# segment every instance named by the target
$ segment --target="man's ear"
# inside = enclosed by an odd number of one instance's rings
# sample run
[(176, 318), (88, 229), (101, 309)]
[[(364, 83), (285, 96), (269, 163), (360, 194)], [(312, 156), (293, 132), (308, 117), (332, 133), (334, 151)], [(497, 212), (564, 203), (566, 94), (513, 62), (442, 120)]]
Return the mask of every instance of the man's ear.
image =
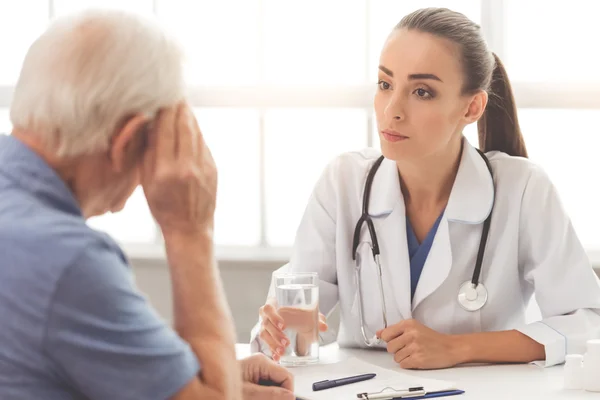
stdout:
[(150, 120), (147, 115), (137, 114), (126, 119), (125, 121), (113, 136), (109, 153), (113, 168), (117, 172), (122, 172), (127, 162), (128, 156), (135, 145), (136, 148), (138, 143), (142, 138), (138, 136), (144, 133)]
[(482, 90), (476, 93), (471, 99), (468, 105), (466, 112), (463, 117), (468, 125), (469, 124), (478, 121), (483, 114), (485, 110), (488, 100), (488, 93)]

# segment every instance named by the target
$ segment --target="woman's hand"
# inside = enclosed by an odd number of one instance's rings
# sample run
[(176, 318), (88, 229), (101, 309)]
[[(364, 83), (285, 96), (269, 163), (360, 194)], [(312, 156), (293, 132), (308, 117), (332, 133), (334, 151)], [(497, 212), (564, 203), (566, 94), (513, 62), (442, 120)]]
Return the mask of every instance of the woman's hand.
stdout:
[(451, 367), (456, 365), (462, 362), (460, 349), (455, 336), (443, 334), (437, 332), (423, 325), (414, 319), (404, 320), (383, 330), (377, 331), (377, 336), (387, 343), (387, 351), (394, 355), (394, 359), (402, 368), (409, 369), (435, 369)]
[[(306, 349), (308, 343), (318, 339), (318, 332), (315, 331), (315, 318), (314, 314), (317, 310), (312, 310), (289, 307), (284, 307), (277, 311), (275, 299), (270, 299), (264, 306), (259, 309), (259, 313), (261, 318), (261, 328), (259, 334), (260, 339), (268, 345), (271, 351), (273, 360), (278, 361), (284, 353), (290, 342), (289, 338), (285, 335), (284, 330), (289, 328), (294, 330), (299, 333), (297, 337), (303, 343), (297, 343), (301, 348), (299, 353), (303, 353), (302, 349)], [(318, 331), (325, 331), (328, 329), (325, 316), (319, 313), (318, 316)]]

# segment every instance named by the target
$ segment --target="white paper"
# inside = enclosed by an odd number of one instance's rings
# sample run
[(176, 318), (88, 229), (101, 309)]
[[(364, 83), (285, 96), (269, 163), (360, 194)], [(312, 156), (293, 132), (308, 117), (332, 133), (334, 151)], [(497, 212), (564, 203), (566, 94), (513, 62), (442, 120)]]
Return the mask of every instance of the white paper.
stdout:
[[(333, 399), (340, 400), (357, 400), (357, 393), (371, 393), (378, 392), (388, 387), (398, 391), (406, 390), (411, 387), (423, 386), (426, 391), (448, 390), (456, 388), (452, 382), (420, 378), (397, 371), (384, 368), (362, 361), (356, 358), (351, 358), (335, 364), (307, 366), (289, 369), (295, 378), (295, 392), (297, 397), (306, 400), (329, 400)], [(312, 389), (312, 384), (319, 381), (338, 379), (368, 373), (378, 374), (375, 378), (361, 382), (315, 392)]]

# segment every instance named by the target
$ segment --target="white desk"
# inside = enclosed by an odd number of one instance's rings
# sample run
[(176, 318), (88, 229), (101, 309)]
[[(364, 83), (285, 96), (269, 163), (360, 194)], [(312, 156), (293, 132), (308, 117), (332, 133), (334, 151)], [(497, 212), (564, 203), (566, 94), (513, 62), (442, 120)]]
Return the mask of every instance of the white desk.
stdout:
[[(465, 390), (465, 394), (461, 396), (448, 397), (448, 399), (508, 400), (519, 399), (542, 399), (546, 400), (561, 399), (595, 399), (600, 400), (600, 393), (592, 393), (581, 390), (563, 390), (563, 366), (544, 368), (526, 364), (524, 365), (505, 365), (463, 366), (444, 370), (424, 371), (418, 371), (402, 370), (403, 373), (421, 376), (425, 378), (438, 379), (455, 382), (460, 389)], [(320, 358), (325, 362), (333, 362), (341, 360), (351, 355), (385, 368), (394, 369), (400, 368), (388, 353), (376, 350), (340, 349), (336, 344), (320, 348)], [(239, 343), (235, 348), (239, 359), (250, 355), (249, 345)]]

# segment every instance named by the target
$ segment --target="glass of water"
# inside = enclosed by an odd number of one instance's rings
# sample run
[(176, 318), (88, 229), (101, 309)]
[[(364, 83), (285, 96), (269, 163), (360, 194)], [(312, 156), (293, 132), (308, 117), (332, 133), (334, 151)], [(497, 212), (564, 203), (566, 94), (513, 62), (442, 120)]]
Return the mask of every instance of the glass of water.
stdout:
[(280, 364), (287, 366), (296, 366), (316, 363), (319, 358), (319, 334), (318, 327), (319, 309), (318, 300), (319, 296), (318, 289), (318, 273), (275, 273), (273, 276), (276, 295), (277, 307), (278, 312), (285, 322), (286, 329), (284, 331), (290, 342), (280, 360)]

